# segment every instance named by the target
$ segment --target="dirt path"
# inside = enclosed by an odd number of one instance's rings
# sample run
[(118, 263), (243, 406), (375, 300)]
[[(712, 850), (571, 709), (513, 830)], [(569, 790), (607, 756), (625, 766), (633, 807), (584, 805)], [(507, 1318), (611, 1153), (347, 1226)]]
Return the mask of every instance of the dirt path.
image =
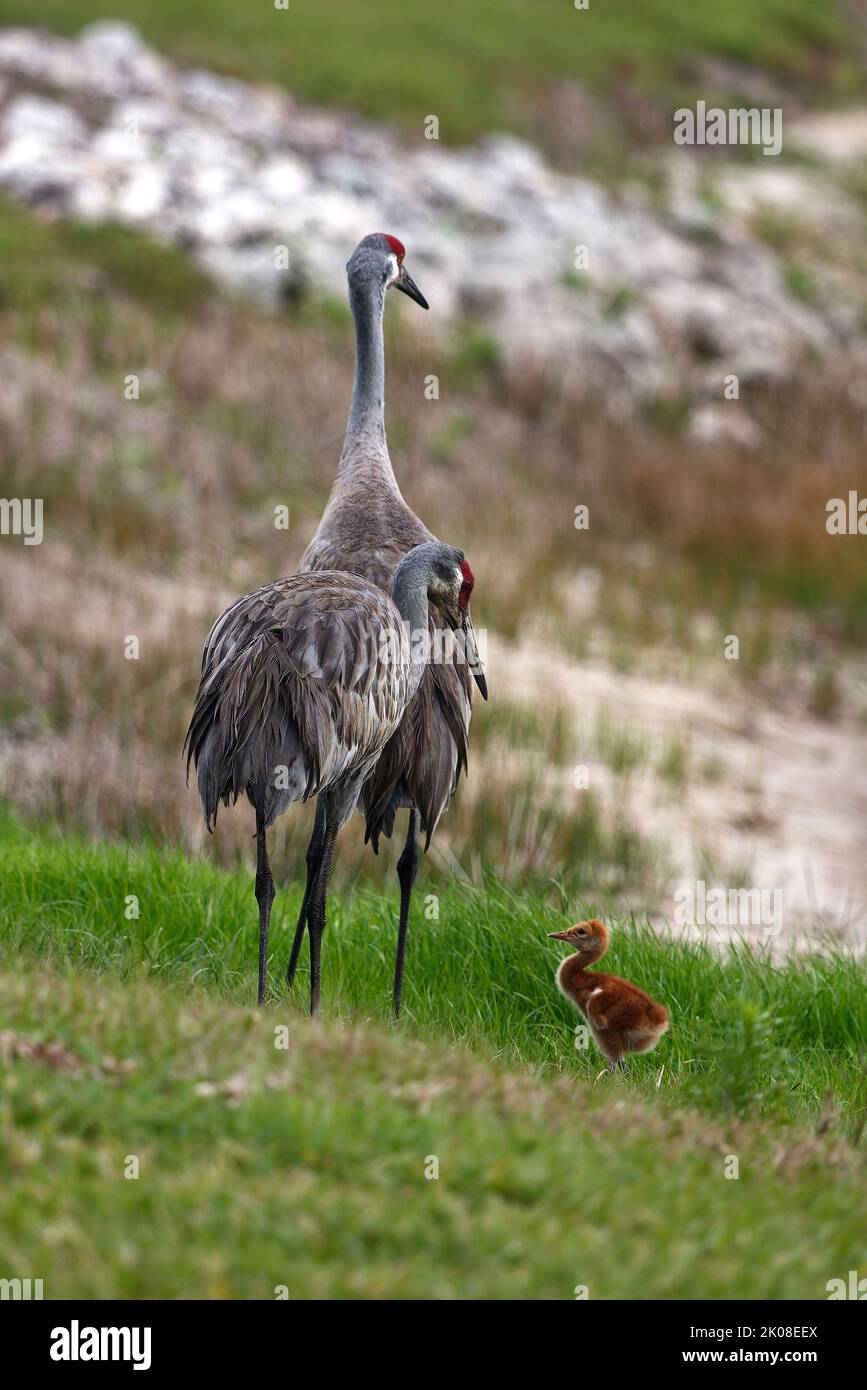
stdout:
[[(772, 707), (733, 682), (730, 698), (705, 689), (614, 671), (599, 664), (575, 662), (555, 650), (523, 647), (514, 650), (492, 639), (489, 654), (491, 688), (516, 701), (557, 702), (575, 710), (576, 764), (587, 765), (589, 785), (605, 805), (621, 807), (640, 831), (665, 847), (671, 868), (657, 916), (673, 921), (677, 889), (694, 889), (699, 878), (710, 887), (782, 890), (781, 942), (822, 933), (852, 945), (867, 941), (867, 737), (854, 718), (828, 722)], [(600, 723), (646, 740), (647, 755), (627, 776), (616, 774), (597, 750)], [(660, 756), (671, 746), (687, 749), (687, 770), (682, 782), (674, 786), (659, 770)], [(764, 929), (739, 922), (737, 929), (747, 936), (761, 938)], [(567, 769), (563, 796), (580, 796)]]

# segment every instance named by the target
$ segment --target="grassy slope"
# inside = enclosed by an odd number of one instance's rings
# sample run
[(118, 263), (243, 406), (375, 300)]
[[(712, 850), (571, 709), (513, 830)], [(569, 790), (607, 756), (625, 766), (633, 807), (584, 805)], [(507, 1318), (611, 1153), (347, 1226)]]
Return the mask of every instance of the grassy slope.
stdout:
[[(674, 1005), (675, 1028), (655, 1060), (637, 1058), (633, 1078), (589, 1084), (599, 1065), (571, 1047), (571, 1016), (551, 987), (552, 952), (540, 936), (544, 916), (528, 901), (445, 898), (440, 922), (413, 927), (408, 1015), (398, 1031), (362, 1017), (383, 1014), (391, 937), (384, 903), (361, 895), (337, 911), (325, 953), (330, 1022), (312, 1024), (278, 994), (263, 1015), (233, 1002), (251, 995), (255, 931), (248, 882), (170, 858), (40, 841), (8, 825), (3, 836), (0, 1076), (0, 1267), (45, 1280), (46, 1296), (270, 1297), (284, 1284), (292, 1297), (572, 1298), (576, 1284), (588, 1285), (590, 1297), (824, 1298), (826, 1280), (860, 1263), (867, 1215), (862, 1160), (832, 1122), (819, 1137), (796, 1125), (672, 1106), (648, 1081), (658, 1062), (683, 1081), (694, 1006), (724, 1023), (738, 993), (756, 1000), (765, 990), (789, 1004), (780, 1036), (800, 1043), (799, 1072), (810, 1091), (821, 1073), (845, 1068), (864, 1025), (864, 988), (852, 966), (774, 979), (767, 967), (719, 964), (620, 934), (616, 964), (633, 970)], [(131, 890), (140, 893), (142, 918), (127, 924), (122, 901)], [(275, 966), (285, 955), (285, 914), (276, 933)], [(739, 1157), (739, 1181), (724, 1177), (726, 1154)], [(140, 1160), (138, 1180), (122, 1176), (131, 1154)], [(440, 1162), (439, 1180), (423, 1176), (431, 1154)], [(289, 1050), (275, 1046), (275, 1028), (288, 1028)]]
[[(867, 997), (864, 968), (843, 956), (775, 968), (746, 949), (724, 956), (659, 939), (620, 920), (608, 962), (612, 970), (639, 981), (671, 1006), (674, 1026), (657, 1053), (632, 1060), (631, 1088), (655, 1095), (655, 1078), (664, 1062), (663, 1093), (708, 1105), (762, 1108), (781, 1117), (816, 1113), (831, 1094), (853, 1126), (866, 1100), (861, 1053), (867, 1045)], [(251, 877), (245, 869), (226, 875), (206, 864), (155, 850), (98, 845), (31, 834), (9, 823), (0, 848), (0, 939), (11, 952), (35, 950), (42, 956), (112, 972), (124, 979), (153, 975), (176, 982), (189, 982), (241, 1004), (253, 999), (257, 922)], [(567, 1072), (588, 1083), (599, 1073), (598, 1056), (573, 1047), (574, 1012), (552, 986), (558, 953), (544, 933), (563, 925), (563, 916), (528, 896), (510, 893), (492, 880), (485, 892), (454, 882), (431, 893), (422, 876), (416, 897), (405, 1000), (406, 1026), (423, 1038), (444, 1038), (515, 1065)], [(358, 891), (334, 897), (330, 932), (325, 944), (323, 988), (327, 1014), (388, 1022), (396, 903), (390, 897)], [(278, 895), (272, 925), (271, 998), (283, 1002), (283, 975), (299, 899), (298, 883)], [(124, 915), (128, 894), (137, 897), (139, 917), (128, 922)], [(306, 980), (298, 980), (297, 1003), (303, 1006)], [(600, 907), (593, 903), (571, 909), (586, 914)]]
[[(20, 1053), (0, 1069), (4, 1182), (0, 1188), (0, 1257), (4, 1270), (44, 1278), (46, 1297), (272, 1297), (279, 1284), (293, 1297), (572, 1298), (576, 1284), (588, 1285), (590, 1297), (824, 1298), (826, 1280), (859, 1264), (867, 1206), (858, 1162), (813, 1140), (776, 1141), (753, 1125), (718, 1131), (691, 1117), (507, 1073), (456, 1049), (418, 1045), (367, 1027), (312, 1026), (284, 1008), (260, 1016), (195, 994), (21, 964), (0, 974), (7, 1054)], [(66, 1049), (23, 1058), (24, 1039)], [(740, 1156), (740, 1180), (724, 1179), (724, 1155)], [(290, 1031), (289, 1051), (274, 1046), (274, 1028), (286, 1022)], [(137, 1181), (122, 1176), (131, 1154), (141, 1162)], [(424, 1180), (430, 1155), (439, 1159), (439, 1179)]]
[(671, 94), (683, 79), (684, 57), (700, 52), (751, 64), (798, 81), (845, 82), (845, 24), (832, 0), (730, 0), (725, 6), (685, 5), (679, 0), (620, 0), (617, 5), (592, 4), (587, 12), (576, 11), (570, 0), (476, 0), (472, 7), (453, 0), (432, 6), (413, 0), (396, 5), (390, 0), (330, 0), (291, 0), (287, 10), (277, 11), (270, 2), (242, 7), (233, 0), (150, 0), (146, 8), (132, 0), (2, 0), (3, 22), (41, 24), (69, 34), (95, 18), (124, 18), (141, 27), (148, 40), (176, 59), (285, 83), (299, 95), (318, 102), (348, 104), (373, 115), (402, 123), (419, 135), (425, 114), (439, 115), (444, 139), (461, 140), (495, 127), (525, 128), (538, 91), (551, 81), (576, 79), (601, 88), (626, 80)]

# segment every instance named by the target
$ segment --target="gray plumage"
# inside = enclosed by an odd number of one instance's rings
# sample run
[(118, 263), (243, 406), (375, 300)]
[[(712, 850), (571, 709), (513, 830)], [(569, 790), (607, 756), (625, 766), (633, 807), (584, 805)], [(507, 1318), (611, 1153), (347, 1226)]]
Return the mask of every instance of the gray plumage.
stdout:
[[(428, 843), (455, 789), (461, 771), (467, 768), (467, 742), (472, 705), (472, 678), (467, 664), (456, 660), (428, 666), (418, 692), (363, 789), (361, 801), (366, 823), (366, 836), (377, 849), (380, 834), (391, 835), (397, 808), (417, 807)], [(412, 526), (406, 514), (413, 515), (401, 498), (394, 506), (374, 492), (357, 528), (352, 523), (340, 526), (340, 540), (328, 534), (327, 517), (301, 559), (302, 572), (337, 568), (369, 578), (386, 589), (403, 554), (414, 545), (435, 539), (419, 520)], [(348, 521), (354, 510), (353, 491), (343, 491), (340, 498), (340, 520)], [(431, 631), (442, 625), (434, 611), (430, 618)]]
[(378, 588), (347, 573), (324, 572), (280, 579), (239, 599), (218, 619), (204, 646), (201, 681), (186, 746), (188, 758), (195, 761), (201, 802), (209, 830), (215, 826), (219, 804), (233, 804), (243, 792), (263, 812), (265, 829), (295, 800), (305, 800), (351, 772), (354, 780), (368, 772), (403, 712), (409, 691), (407, 667), (385, 660), (387, 630), (397, 642), (401, 619), (392, 601)]
[[(356, 378), (338, 474), (316, 533), (302, 556), (299, 571), (338, 569), (365, 577), (387, 590), (400, 559), (409, 549), (436, 538), (402, 498), (390, 461), (384, 423), (384, 351), (382, 321), (386, 289), (391, 282), (401, 289), (402, 262), (397, 266), (398, 278), (393, 281), (396, 257), (391, 241), (380, 233), (363, 238), (347, 265), (349, 293), (356, 326)], [(467, 742), (472, 706), (472, 674), (466, 662), (456, 660), (428, 666), (418, 692), (362, 791), (361, 803), (366, 819), (366, 836), (377, 849), (380, 834), (391, 835), (398, 807), (418, 808), (428, 843), (467, 765)], [(431, 610), (431, 628), (443, 625), (435, 610)]]
[(391, 597), (365, 579), (341, 571), (303, 573), (275, 581), (239, 599), (218, 618), (205, 642), (200, 683), (184, 747), (188, 766), (194, 762), (205, 821), (213, 829), (220, 804), (231, 805), (244, 793), (256, 811), (257, 859), (256, 894), (260, 909), (259, 1003), (264, 1002), (269, 919), (274, 890), (264, 837), (269, 824), (293, 803), (317, 794), (324, 809), (323, 839), (315, 882), (304, 897), (311, 938), (311, 1012), (318, 1005), (320, 944), (325, 925), (326, 896), (337, 831), (354, 810), (361, 788), (423, 678), (427, 655), (410, 636), (429, 627), (429, 597), (452, 629), (463, 625), (466, 588), (462, 552), (436, 542), (417, 546), (404, 557), (394, 574)]
[[(356, 370), (348, 421), (337, 477), (321, 522), (301, 561), (301, 571), (339, 569), (365, 577), (386, 588), (404, 553), (435, 538), (402, 498), (389, 457), (384, 424), (384, 345), (382, 324), (386, 291), (392, 284), (427, 309), (427, 303), (403, 266), (404, 248), (393, 238), (376, 233), (361, 240), (347, 266), (350, 302), (356, 329)], [(463, 612), (463, 650), (472, 656), (473, 667), (459, 658), (428, 665), (418, 691), (364, 784), (360, 803), (366, 819), (366, 837), (377, 851), (381, 834), (392, 835), (397, 809), (409, 808), (407, 837), (396, 867), (401, 889), (393, 999), (395, 1016), (400, 1012), (410, 898), (417, 870), (417, 822), (420, 814), (427, 845), (467, 763), (467, 742), (472, 704), (472, 678), (487, 697), (468, 611)], [(291, 988), (304, 933), (307, 905), (318, 870), (323, 818), (318, 808), (307, 856), (307, 885), (286, 974)], [(429, 619), (432, 636), (442, 622), (432, 608)]]

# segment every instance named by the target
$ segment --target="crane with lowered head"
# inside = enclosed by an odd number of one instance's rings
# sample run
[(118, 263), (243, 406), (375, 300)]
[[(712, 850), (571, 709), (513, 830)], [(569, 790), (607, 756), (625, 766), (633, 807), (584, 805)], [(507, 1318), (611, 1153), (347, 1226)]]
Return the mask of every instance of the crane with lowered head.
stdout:
[(204, 645), (201, 680), (185, 742), (187, 769), (194, 762), (202, 808), (209, 830), (214, 828), (220, 804), (229, 805), (245, 794), (255, 810), (257, 854), (255, 892), (260, 914), (258, 1003), (265, 1002), (270, 914), (275, 892), (267, 853), (266, 830), (290, 805), (315, 794), (322, 809), (323, 837), (315, 881), (308, 901), (311, 971), (311, 1013), (319, 1004), (321, 942), (326, 923), (326, 896), (338, 831), (354, 810), (363, 786), (417, 691), (427, 668), (428, 648), (413, 635), (428, 632), (431, 607), (449, 629), (468, 632), (468, 604), (474, 578), (462, 551), (435, 540), (411, 547), (395, 569), (390, 596), (366, 579), (334, 569), (303, 573), (274, 581), (238, 599), (217, 619)]

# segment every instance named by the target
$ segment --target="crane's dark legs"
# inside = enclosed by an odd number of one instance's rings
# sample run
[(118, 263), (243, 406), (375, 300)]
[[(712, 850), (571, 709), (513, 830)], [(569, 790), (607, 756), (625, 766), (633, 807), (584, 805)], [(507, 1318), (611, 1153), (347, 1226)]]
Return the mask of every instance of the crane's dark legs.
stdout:
[(417, 837), (418, 813), (416, 809), (412, 809), (409, 814), (408, 831), (403, 850), (397, 864), (397, 870), (400, 886), (400, 907), (395, 971), (393, 991), (393, 1008), (396, 1019), (400, 1014), (410, 901), (418, 865)]
[(287, 987), (291, 989), (296, 971), (305, 929), (313, 886), (315, 882), (320, 862), (325, 824), (325, 801), (323, 796), (317, 799), (313, 830), (306, 854), (307, 874), (305, 889), (287, 969)]
[(265, 1001), (269, 927), (271, 908), (275, 895), (275, 891), (268, 859), (263, 812), (257, 808), (256, 816), (257, 866), (255, 886), (255, 895), (259, 906), (260, 924), (258, 991), (258, 1005), (263, 1005)]
[(311, 1015), (315, 1015), (318, 1009), (320, 990), (320, 959), (321, 941), (326, 925), (326, 906), (328, 882), (332, 868), (338, 825), (336, 821), (330, 821), (326, 818), (320, 862), (311, 896), (309, 915), (309, 929), (311, 972)]

